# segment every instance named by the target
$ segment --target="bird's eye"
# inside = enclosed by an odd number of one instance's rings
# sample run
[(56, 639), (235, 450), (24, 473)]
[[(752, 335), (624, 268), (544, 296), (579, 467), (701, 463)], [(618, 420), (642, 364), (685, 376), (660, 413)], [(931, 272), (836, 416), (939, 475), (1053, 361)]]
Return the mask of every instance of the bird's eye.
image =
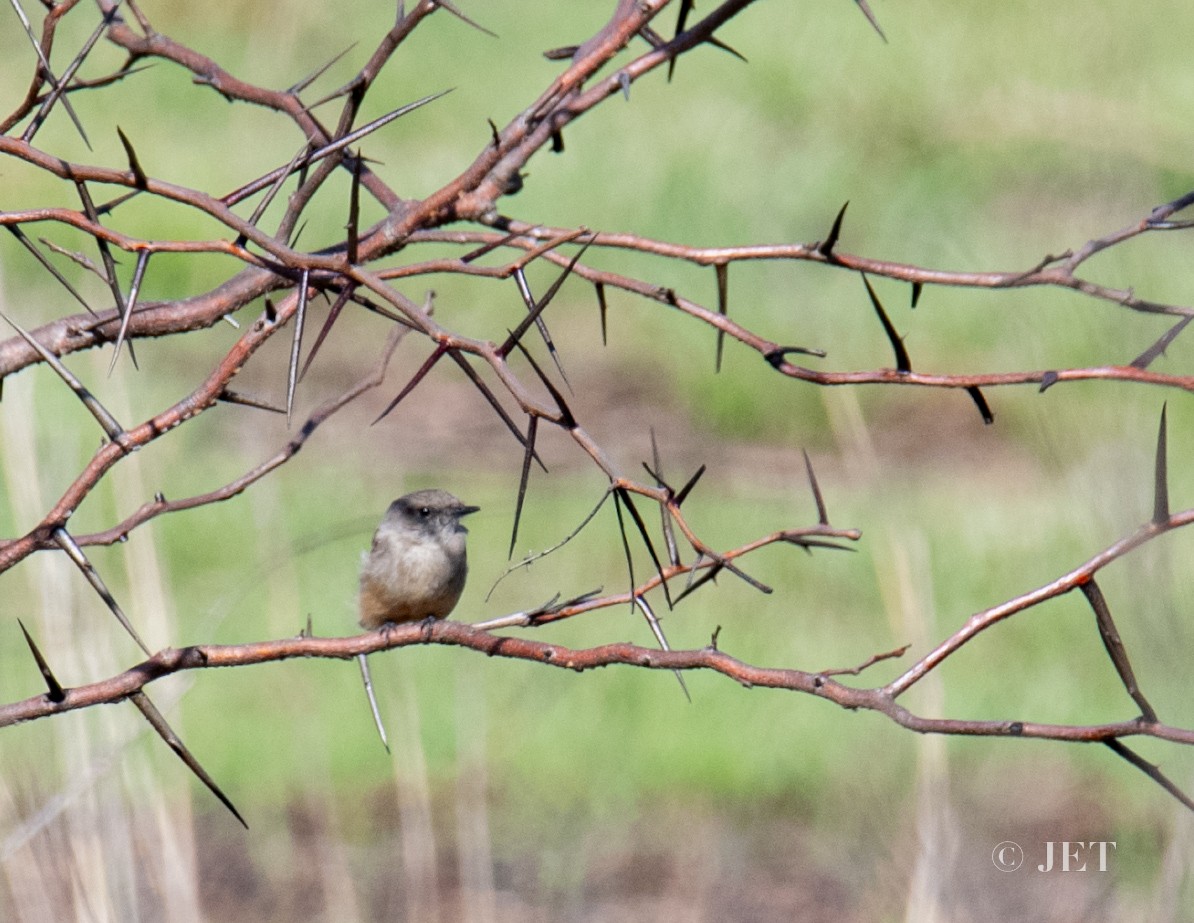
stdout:
[(431, 512), (430, 508), (426, 507), (420, 507), (419, 512), (420, 516), (424, 518), (430, 516)]

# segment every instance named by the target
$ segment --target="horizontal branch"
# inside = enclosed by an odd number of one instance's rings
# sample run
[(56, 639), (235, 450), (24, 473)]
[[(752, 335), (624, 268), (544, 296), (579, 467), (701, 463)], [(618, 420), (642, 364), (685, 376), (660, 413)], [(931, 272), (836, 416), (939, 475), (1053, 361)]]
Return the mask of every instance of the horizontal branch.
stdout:
[(748, 688), (760, 687), (811, 694), (851, 710), (863, 709), (880, 712), (901, 726), (923, 733), (1042, 739), (1075, 742), (1101, 742), (1135, 736), (1146, 736), (1194, 746), (1194, 730), (1132, 720), (1092, 725), (1063, 725), (1011, 720), (986, 721), (937, 718), (918, 715), (899, 705), (881, 689), (860, 689), (841, 684), (823, 672), (752, 665), (712, 647), (693, 650), (662, 651), (629, 643), (615, 643), (582, 650), (530, 639), (496, 635), (462, 622), (446, 620), (394, 625), (385, 630), (352, 636), (328, 638), (300, 637), (235, 645), (200, 645), (179, 649), (166, 649), (125, 672), (98, 682), (65, 689), (61, 701), (54, 702), (47, 694), (0, 706), (0, 727), (128, 698), (158, 679), (186, 670), (247, 666), (296, 658), (355, 659), (358, 655), (429, 644), (459, 647), (498, 657), (522, 660), (579, 672), (618, 664), (654, 670), (708, 670), (725, 676)]

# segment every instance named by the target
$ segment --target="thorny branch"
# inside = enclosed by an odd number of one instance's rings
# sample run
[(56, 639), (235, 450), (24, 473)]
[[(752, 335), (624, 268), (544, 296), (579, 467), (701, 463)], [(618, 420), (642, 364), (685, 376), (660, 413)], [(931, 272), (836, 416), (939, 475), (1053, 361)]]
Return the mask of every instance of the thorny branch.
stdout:
[[(520, 444), (524, 461), (516, 508), (521, 511), (541, 429), (559, 427), (604, 476), (620, 520), (630, 576), (625, 593), (593, 592), (471, 627), (456, 621), (403, 626), (351, 638), (299, 638), (250, 644), (166, 649), (111, 679), (74, 687), (63, 686), (31, 636), (26, 636), (49, 692), (0, 707), (0, 726), (128, 698), (232, 812), (236, 812), (145, 696), (148, 683), (180, 670), (251, 664), (296, 657), (349, 657), (412, 644), (444, 644), (581, 671), (614, 663), (666, 670), (713, 669), (743, 684), (806, 692), (851, 709), (872, 709), (919, 732), (1102, 742), (1189, 805), (1173, 784), (1122, 742), (1135, 735), (1194, 745), (1194, 731), (1163, 723), (1139, 688), (1095, 574), (1150, 540), (1194, 522), (1194, 511), (1169, 512), (1164, 416), (1158, 441), (1154, 517), (1132, 534), (1042, 587), (978, 613), (888, 684), (863, 690), (833, 680), (905, 655), (906, 648), (867, 657), (856, 667), (812, 672), (749, 665), (716, 649), (670, 651), (645, 597), (658, 589), (671, 606), (725, 571), (768, 593), (740, 562), (761, 547), (782, 542), (806, 549), (842, 547), (861, 533), (832, 527), (810, 464), (807, 470), (819, 520), (811, 527), (780, 530), (730, 550), (716, 550), (697, 534), (682, 509), (705, 466), (678, 489), (667, 483), (655, 440), (647, 482), (626, 476), (573, 412), (565, 393), (536, 361), (523, 339), (533, 328), (566, 380), (547, 327), (548, 306), (567, 279), (593, 285), (605, 332), (608, 292), (617, 290), (674, 309), (717, 331), (717, 368), (727, 336), (757, 354), (782, 376), (818, 385), (894, 384), (967, 390), (988, 423), (993, 417), (980, 388), (1087, 380), (1142, 383), (1194, 391), (1194, 376), (1150, 371), (1149, 366), (1194, 317), (1194, 306), (1151, 301), (1080, 275), (1091, 256), (1146, 234), (1194, 227), (1178, 215), (1194, 203), (1194, 191), (1156, 208), (1134, 223), (1022, 270), (995, 272), (946, 271), (849, 254), (838, 247), (846, 220), (844, 206), (824, 239), (812, 242), (711, 248), (585, 228), (549, 227), (500, 212), (498, 204), (523, 186), (523, 167), (544, 148), (562, 152), (566, 128), (663, 65), (671, 79), (676, 58), (706, 43), (743, 58), (716, 35), (721, 26), (752, 5), (752, 0), (723, 0), (699, 18), (685, 1), (670, 39), (653, 25), (670, 0), (619, 0), (609, 21), (580, 45), (546, 53), (564, 68), (522, 111), (492, 134), (458, 175), (423, 199), (403, 198), (358, 150), (361, 142), (444, 94), (413, 100), (360, 127), (362, 102), (399, 48), (419, 27), (481, 28), (454, 4), (426, 0), (404, 7), (352, 79), (313, 103), (303, 98), (328, 66), (283, 90), (258, 86), (159, 31), (133, 1), (99, 0), (90, 38), (64, 63), (56, 52), (57, 29), (65, 17), (90, 15), (76, 0), (47, 4), (39, 38), (18, 0), (11, 3), (37, 53), (33, 76), (24, 98), (0, 122), (0, 154), (61, 181), (81, 204), (0, 212), (0, 222), (85, 311), (33, 325), (29, 317), (7, 318), (18, 334), (0, 343), (0, 380), (41, 362), (56, 372), (103, 429), (104, 443), (31, 530), (0, 542), (0, 573), (39, 551), (71, 554), (117, 617), (124, 615), (81, 548), (117, 542), (156, 516), (229, 500), (294, 457), (321, 423), (364, 392), (384, 384), (387, 361), (401, 335), (426, 338), (429, 357), (389, 404), (391, 410), (446, 356), (464, 372)], [(1175, 316), (1177, 324), (1134, 360), (1091, 367), (955, 373), (919, 371), (869, 281), (865, 289), (895, 354), (895, 368), (825, 371), (790, 361), (796, 355), (825, 359), (818, 347), (773, 342), (730, 315), (729, 267), (760, 260), (802, 262), (909, 283), (914, 307), (926, 286), (997, 290), (1054, 287), (1137, 312)], [(896, 700), (958, 650), (998, 622), (1077, 589), (1088, 598), (1109, 656), (1141, 714), (1123, 721), (1090, 727), (1011, 721), (970, 721), (915, 715)], [(179, 69), (226, 99), (268, 109), (293, 123), (300, 146), (276, 170), (222, 195), (153, 177), (135, 148), (137, 130), (119, 131), (128, 169), (76, 161), (36, 145), (39, 129), (60, 108), (90, 147), (70, 96), (119, 88), (154, 60)], [(101, 531), (85, 535), (68, 530), (74, 514), (122, 458), (227, 402), (289, 415), (302, 376), (344, 310), (369, 310), (396, 324), (372, 374), (313, 413), (287, 445), (237, 479), (197, 496), (171, 501), (160, 494)], [(208, 375), (181, 399), (137, 424), (120, 424), (60, 359), (72, 353), (113, 343), (113, 367), (123, 344), (198, 331), (259, 302), (265, 306)], [(515, 282), (528, 314), (502, 343), (448, 329), (391, 283), (443, 274)], [(648, 615), (663, 651), (619, 643), (582, 651), (492, 632), (539, 626), (628, 602)], [(244, 265), (215, 288), (177, 301), (155, 302), (140, 297), (142, 282), (156, 272), (155, 253), (220, 254)], [(678, 291), (585, 262), (586, 248), (616, 256), (619, 251), (713, 268), (718, 300), (712, 308)], [(124, 202), (142, 197), (214, 221), (224, 232), (210, 240), (156, 239), (107, 226)], [(231, 383), (276, 333), (289, 325), (293, 330), (284, 407), (239, 394)], [(43, 238), (45, 247), (102, 276), (112, 300), (88, 305), (34, 241), (33, 229), (75, 228), (96, 243), (100, 263)], [(297, 243), (308, 207), (340, 170), (352, 177), (344, 240), (311, 253)], [(304, 363), (301, 355), (307, 304), (322, 296), (333, 306)], [(79, 76), (101, 37), (128, 56), (114, 71)], [(535, 260), (561, 268), (555, 283), (536, 300), (523, 272)], [(262, 226), (262, 214), (293, 178), (295, 184), (274, 232)], [(127, 292), (116, 277), (114, 249), (135, 255), (135, 275)], [(371, 196), (386, 214), (371, 227), (360, 227), (360, 195)], [(658, 506), (663, 554), (635, 499)], [(642, 546), (655, 568), (645, 580), (634, 578), (632, 547)], [(314, 111), (331, 103), (340, 106), (334, 127)], [(867, 3), (857, 5), (880, 37), (884, 35)], [(514, 353), (534, 374), (528, 378), (510, 365)], [(260, 196), (248, 219), (237, 207)]]

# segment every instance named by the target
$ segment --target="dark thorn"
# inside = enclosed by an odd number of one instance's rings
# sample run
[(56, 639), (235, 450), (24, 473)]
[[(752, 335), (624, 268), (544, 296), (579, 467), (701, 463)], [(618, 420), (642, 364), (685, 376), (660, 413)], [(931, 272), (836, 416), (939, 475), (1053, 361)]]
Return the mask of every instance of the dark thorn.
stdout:
[[(95, 240), (104, 268), (105, 280), (113, 296), (115, 307), (122, 316), (125, 310), (125, 302), (119, 286), (116, 270), (116, 263), (107, 241), (103, 237), (95, 236)], [(86, 215), (94, 224), (100, 224), (99, 217), (88, 189), (84, 182), (76, 180), (75, 185)], [(131, 342), (129, 346), (130, 357), (136, 367), (136, 359)]]
[(911, 308), (914, 309), (917, 307), (923, 288), (923, 283), (917, 281), (912, 283)]
[(62, 93), (61, 98), (63, 105), (88, 149), (92, 149), (86, 134), (78, 117), (70, 103), (68, 98), (60, 87), (60, 81), (55, 76), (40, 42), (37, 38), (27, 17), (18, 0), (12, 0), (12, 4), (22, 24), (39, 60), (44, 77), (50, 85), (52, 90)]
[(1170, 518), (1170, 512), (1167, 471), (1167, 404), (1163, 404), (1158, 433), (1156, 448), (1154, 476), (1154, 508), (1152, 522), (1159, 526), (1166, 524)]
[(53, 539), (76, 565), (122, 626), (147, 656), (153, 656), (137, 633), (117, 602), (79, 546), (64, 528), (58, 526), (53, 533)]
[(122, 426), (76, 377), (66, 368), (60, 360), (29, 333), (0, 311), (0, 315), (41, 357), (59, 376), (76, 395), (97, 421), (111, 442), (118, 442), (125, 432)]
[(596, 239), (595, 235), (582, 245), (547, 291), (511, 333), (503, 345), (499, 349), (499, 353), (503, 356), (507, 356), (532, 323), (536, 321), (554, 297), (581, 257)]
[(1141, 369), (1145, 369), (1156, 359), (1161, 355), (1183, 329), (1194, 319), (1194, 315), (1186, 315), (1172, 327), (1156, 342), (1132, 361), (1129, 366)]
[(702, 575), (691, 582), (685, 588), (675, 599), (673, 605), (677, 605), (686, 597), (694, 592), (706, 583), (715, 580), (722, 567), (721, 563), (714, 563)]
[(785, 363), (787, 355), (796, 354), (809, 355), (823, 359), (827, 354), (824, 350), (813, 348), (808, 348), (796, 346), (787, 347), (779, 347), (764, 354), (764, 359), (775, 368), (778, 369)]
[(448, 352), (448, 348), (443, 344), (437, 344), (433, 351), (399, 393), (374, 420), (371, 425), (375, 425), (391, 412), (417, 385), (443, 356)]
[(142, 190), (148, 189), (148, 177), (139, 162), (131, 142), (117, 125), (118, 136), (125, 150), (129, 163), (130, 170), (133, 174), (135, 187)]
[(391, 752), (387, 737), (375, 696), (367, 659), (367, 655), (362, 653), (357, 656), (365, 691), (376, 728), (384, 748), (389, 755)]
[(607, 305), (604, 284), (600, 282), (594, 284), (598, 302), (603, 347), (608, 345), (607, 334)]
[[(47, 63), (46, 72), (53, 89), (45, 97), (37, 114), (22, 135), (22, 140), (28, 143), (32, 142), (34, 136), (49, 114), (54, 104), (60, 99), (89, 150), (92, 148), (79, 120), (65, 94), (78, 69), (81, 65), (105, 30), (109, 28), (118, 11), (115, 5), (105, 12), (103, 17), (55, 84)], [(39, 58), (45, 59), (39, 47)]]
[[(677, 17), (676, 26), (673, 37), (673, 41), (681, 35), (685, 30), (688, 17), (694, 5), (694, 0), (681, 0)], [(676, 58), (674, 55), (668, 62), (667, 81), (670, 83), (672, 79), (676, 62)]]
[(717, 651), (718, 649), (718, 642), (722, 627), (719, 623), (715, 628), (713, 633), (712, 633), (709, 646), (712, 650)]
[(492, 118), (487, 118), (487, 122), (491, 130), (491, 137), (492, 145), (495, 150), (499, 150), (501, 140), (499, 130), (496, 124)]
[(553, 153), (559, 154), (564, 152), (565, 148), (563, 135), (561, 131), (557, 129), (551, 133), (551, 149)]
[(139, 691), (130, 694), (129, 699), (142, 713), (148, 722), (167, 744), (242, 825), (247, 831), (248, 825), (229, 799), (193, 756), (154, 705), (143, 692)]
[(268, 323), (272, 324), (276, 323), (277, 317), (276, 309), (270, 298), (267, 295), (264, 299), (264, 304), (265, 316)]
[(225, 205), (232, 206), (257, 192), (270, 186), (277, 182), (280, 176), (286, 176), (298, 170), (302, 176), (309, 166), (327, 156), (353, 144), (392, 121), (441, 98), (453, 90), (448, 89), (415, 101), (392, 111), (341, 137), (299, 159), (298, 163), (278, 168), (224, 196), (221, 200)]
[(18, 623), (42, 676), (48, 687), (47, 698), (53, 703), (58, 704), (65, 700), (65, 691), (53, 674), (39, 649), (22, 622), (18, 617)]
[(1150, 777), (1188, 809), (1194, 812), (1194, 802), (1178, 788), (1176, 784), (1163, 774), (1159, 767), (1145, 760), (1117, 739), (1112, 738), (1103, 741), (1111, 750)]
[(715, 36), (711, 36), (705, 41), (709, 44), (728, 53), (743, 63), (749, 63), (748, 59), (741, 53)]
[(358, 158), (353, 160), (352, 167), (352, 179), (350, 197), (350, 205), (347, 231), (346, 258), (350, 265), (355, 265), (358, 261), (359, 231), (361, 160)]
[(631, 599), (632, 597), (631, 608), (635, 608), (634, 600), (637, 595), (635, 591), (636, 583), (632, 555), (626, 531), (625, 523), (622, 511), (622, 491), (615, 488), (612, 492), (614, 499), (614, 507), (628, 571)]
[(518, 232), (510, 232), (500, 239), (486, 244), (460, 257), (460, 263), (468, 264), (493, 251), (508, 244), (512, 241), (521, 236)]
[(1079, 586), (1095, 614), (1100, 636), (1107, 652), (1126, 690), (1141, 710), (1142, 718), (1149, 723), (1156, 723), (1158, 719), (1156, 713), (1139, 688), (1122, 642), (1103, 594), (1093, 578)]
[(974, 402), (978, 409), (985, 425), (992, 425), (994, 421), (994, 416), (985, 398), (980, 389), (976, 386), (966, 387), (966, 391)]
[[(151, 252), (147, 250), (140, 250), (138, 253), (137, 262), (127, 301), (124, 307), (123, 314), (108, 372), (109, 377), (114, 369), (120, 352), (121, 346), (125, 339), (129, 322), (133, 313), (150, 256)], [(131, 340), (129, 344), (131, 356)]]
[(309, 353), (306, 361), (299, 375), (300, 381), (304, 378), (315, 357), (340, 314), (343, 308), (350, 299), (355, 289), (355, 283), (344, 286), (330, 310)]
[[(482, 395), (502, 420), (510, 431), (525, 449), (526, 445), (524, 436), (492, 391), (485, 383), (478, 373), (468, 362), (464, 355), (457, 350), (449, 350), (449, 355), (459, 365)], [(536, 452), (534, 458), (544, 472), (547, 472), (546, 466)]]
[(570, 46), (564, 46), (547, 50), (542, 53), (544, 58), (548, 60), (567, 60), (572, 58), (580, 47), (572, 45)]
[[(728, 263), (717, 263), (715, 267), (718, 296), (718, 314), (728, 317)], [(721, 372), (725, 334), (724, 329), (718, 328), (716, 343), (715, 372)]]
[(629, 492), (624, 488), (619, 488), (622, 494), (622, 501), (630, 514), (643, 540), (660, 579), (662, 589), (669, 609), (673, 607), (669, 586), (664, 576), (662, 563), (655, 549), (646, 526), (637, 509)]
[(841, 208), (834, 221), (828, 238), (817, 247), (818, 253), (828, 260), (833, 260), (833, 250), (837, 243), (840, 235), (844, 215), (849, 204), (848, 200)]
[(287, 414), (286, 409), (256, 398), (225, 388), (217, 397), (217, 400), (229, 403), (252, 407), (283, 415)]
[(453, 3), (448, 0), (434, 0), (435, 4), (451, 13), (467, 24), (487, 35), (494, 38), (498, 38), (497, 34), (482, 26), (468, 17)]
[[(669, 563), (673, 566), (679, 566), (680, 560), (671, 517), (667, 504), (661, 504), (660, 508), (662, 529), (668, 554)], [(650, 433), (654, 471), (648, 469), (658, 486), (666, 489), (670, 495), (674, 493), (664, 479), (659, 450), (653, 426)]]
[(667, 44), (667, 40), (664, 37), (649, 26), (645, 25), (639, 29), (637, 34), (649, 44), (653, 50), (657, 50)]
[(906, 373), (912, 371), (910, 359), (902, 340), (891, 323), (865, 273), (860, 273), (866, 289), (895, 353), (896, 367), (898, 371)]
[(812, 537), (791, 536), (783, 539), (787, 543), (800, 547), (810, 554), (814, 548), (852, 552), (857, 550), (853, 547), (838, 544), (830, 540)]
[(701, 464), (700, 466), (676, 496), (675, 501), (677, 506), (681, 506), (691, 491), (705, 472), (706, 468), (706, 464)]
[(810, 487), (814, 498), (817, 511), (819, 524), (825, 526), (829, 526), (829, 521), (825, 504), (807, 451), (802, 450), (803, 455)]
[(723, 560), (722, 563), (725, 568), (733, 574), (760, 592), (766, 594), (770, 594), (774, 591), (770, 586), (752, 577), (743, 571), (729, 560)]
[(854, 0), (873, 28), (886, 44), (887, 38), (878, 23), (866, 0)]
[(52, 276), (90, 313), (96, 314), (83, 298), (40, 250), (27, 237), (18, 225), (6, 225), (7, 228), (17, 239)]
[(1060, 379), (1059, 373), (1055, 371), (1045, 371), (1042, 376), (1038, 393), (1042, 393), (1049, 388), (1056, 384)]
[(538, 417), (530, 413), (528, 417), (528, 425), (525, 443), (526, 445), (520, 477), (520, 481), (513, 523), (511, 539), (508, 552), (508, 561), (512, 559), (525, 498), (527, 490), (537, 431)]
[(285, 92), (290, 95), (296, 95), (304, 90), (308, 87), (336, 63), (355, 48), (357, 43), (354, 43), (307, 76), (287, 89)]
[(554, 385), (535, 361), (527, 349), (521, 343), (516, 341), (516, 345), (556, 402), (560, 416), (559, 425), (569, 430), (576, 429), (577, 422), (562, 394)]
[[(558, 353), (549, 331), (540, 311), (535, 320), (535, 324), (563, 381), (571, 393), (572, 390), (570, 383), (561, 363)], [(514, 277), (521, 296), (529, 312), (535, 312), (537, 307), (529, 286), (523, 267), (519, 266), (514, 271)]]
[(289, 427), (293, 406), (294, 396), (297, 384), (299, 364), (308, 303), (309, 269), (304, 268), (301, 275), (297, 296), (298, 302), (294, 317), (294, 327), (291, 352), (288, 367), (286, 405), (287, 424)]

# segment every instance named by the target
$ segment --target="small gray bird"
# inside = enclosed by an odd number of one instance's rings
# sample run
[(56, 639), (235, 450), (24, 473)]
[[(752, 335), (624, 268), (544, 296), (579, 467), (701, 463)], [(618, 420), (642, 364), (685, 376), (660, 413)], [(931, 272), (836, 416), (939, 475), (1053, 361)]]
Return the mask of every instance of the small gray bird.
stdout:
[(478, 511), (479, 507), (466, 505), (445, 490), (433, 489), (413, 492), (396, 500), (391, 504), (374, 535), (371, 550), (362, 557), (359, 594), (360, 625), (366, 629), (376, 629), (386, 624), (447, 617), (458, 601), (467, 578), (466, 529), (460, 521), (461, 517)]

